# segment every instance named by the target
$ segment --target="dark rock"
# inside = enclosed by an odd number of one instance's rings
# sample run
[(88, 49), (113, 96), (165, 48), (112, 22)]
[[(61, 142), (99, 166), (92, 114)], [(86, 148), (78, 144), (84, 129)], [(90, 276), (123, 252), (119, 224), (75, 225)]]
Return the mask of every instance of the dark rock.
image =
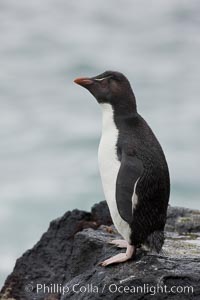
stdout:
[(96, 204), (92, 207), (91, 211), (94, 221), (95, 221), (99, 224), (110, 225), (113, 223), (111, 218), (110, 214), (106, 201), (102, 201), (102, 202)]
[[(77, 210), (65, 213), (63, 217), (51, 222), (48, 230), (31, 250), (26, 251), (24, 255), (17, 261), (13, 271), (8, 277), (0, 294), (0, 299), (32, 300), (37, 299), (41, 300), (72, 299), (101, 299), (105, 297), (109, 299), (152, 299), (152, 294), (158, 284), (169, 288), (173, 286), (193, 286), (193, 292), (188, 294), (180, 293), (174, 294), (170, 293), (156, 294), (153, 299), (199, 299), (200, 295), (200, 229), (200, 212), (183, 208), (169, 207), (166, 228), (166, 239), (161, 256), (139, 249), (135, 259), (126, 263), (103, 268), (97, 264), (108, 257), (122, 251), (108, 243), (110, 239), (116, 238), (117, 234), (113, 226), (107, 227), (112, 223), (106, 203), (104, 200), (93, 207), (91, 213)], [(146, 290), (137, 294), (130, 291), (130, 287), (144, 286), (145, 283)], [(117, 286), (124, 290), (122, 294), (120, 291), (113, 292)], [(64, 287), (66, 294), (62, 296)], [(78, 292), (82, 285), (82, 292)]]
[(200, 232), (200, 212), (196, 210), (192, 210), (187, 208), (175, 207), (168, 206), (168, 214), (167, 221), (165, 229), (168, 231), (175, 231), (181, 234), (184, 233), (191, 233)]
[[(170, 245), (164, 245), (165, 255), (148, 254), (141, 249), (135, 259), (126, 263), (115, 265), (105, 268), (98, 266), (98, 262), (105, 259), (109, 256), (119, 253), (121, 250), (108, 244), (108, 240), (117, 236), (106, 233), (102, 227), (95, 231), (90, 229), (85, 230), (77, 234), (78, 241), (81, 241), (78, 252), (76, 247), (70, 256), (74, 266), (72, 270), (72, 279), (66, 283), (67, 293), (61, 297), (61, 300), (70, 299), (101, 299), (105, 296), (105, 299), (123, 299), (123, 295), (127, 299), (152, 299), (152, 295), (155, 293), (154, 299), (199, 299), (200, 295), (200, 257), (187, 253), (187, 255), (174, 253), (173, 240), (169, 241)], [(161, 291), (167, 289), (168, 292), (174, 286), (179, 287), (180, 290), (187, 286), (190, 286), (190, 293), (185, 295), (183, 292), (174, 294), (164, 293), (162, 295)], [(83, 261), (82, 256), (85, 251), (89, 251), (90, 257)], [(134, 292), (138, 287), (139, 293)], [(140, 291), (144, 286), (146, 290)], [(161, 293), (156, 293), (156, 288)], [(84, 246), (86, 242), (90, 246)], [(89, 292), (92, 288), (93, 292)]]

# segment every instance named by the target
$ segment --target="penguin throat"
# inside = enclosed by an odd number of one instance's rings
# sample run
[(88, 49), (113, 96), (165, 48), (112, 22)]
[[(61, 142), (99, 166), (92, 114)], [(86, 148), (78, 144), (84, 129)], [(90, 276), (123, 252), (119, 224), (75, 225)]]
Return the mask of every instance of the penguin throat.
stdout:
[(103, 116), (102, 121), (102, 126), (103, 128), (107, 128), (112, 127), (112, 125), (114, 121), (114, 111), (112, 105), (107, 103), (101, 103), (100, 105), (102, 109)]

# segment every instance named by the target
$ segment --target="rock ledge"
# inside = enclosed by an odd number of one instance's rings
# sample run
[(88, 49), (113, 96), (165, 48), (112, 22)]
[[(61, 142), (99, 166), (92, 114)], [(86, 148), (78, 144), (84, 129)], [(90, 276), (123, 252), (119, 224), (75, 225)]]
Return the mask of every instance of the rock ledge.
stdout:
[(200, 211), (176, 207), (169, 207), (166, 228), (166, 240), (161, 254), (148, 253), (141, 249), (138, 250), (136, 258), (126, 263), (111, 266), (104, 268), (98, 265), (100, 261), (123, 250), (109, 244), (110, 240), (119, 237), (112, 223), (105, 200), (93, 206), (91, 213), (77, 210), (65, 213), (64, 216), (51, 222), (48, 231), (44, 233), (40, 240), (32, 249), (25, 252), (22, 257), (17, 260), (13, 271), (8, 277), (0, 293), (0, 299), (25, 300), (35, 300), (96, 299), (151, 299), (154, 294), (153, 299), (200, 299)]

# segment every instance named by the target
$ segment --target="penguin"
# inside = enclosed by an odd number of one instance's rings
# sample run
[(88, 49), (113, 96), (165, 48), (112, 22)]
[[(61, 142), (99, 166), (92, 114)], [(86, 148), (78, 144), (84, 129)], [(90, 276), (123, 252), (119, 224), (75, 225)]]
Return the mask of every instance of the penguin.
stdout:
[(107, 71), (95, 77), (82, 77), (74, 80), (75, 83), (85, 88), (94, 96), (101, 107), (102, 111), (102, 132), (98, 152), (98, 161), (104, 194), (106, 199), (114, 226), (123, 238), (122, 240), (113, 240), (111, 243), (121, 248), (125, 248), (126, 252), (120, 253), (101, 262), (100, 265), (105, 266), (116, 263), (121, 263), (133, 258), (136, 254), (136, 249), (143, 245), (150, 250), (158, 253), (161, 251), (164, 241), (164, 228), (166, 221), (168, 204), (170, 193), (170, 182), (169, 171), (165, 156), (160, 144), (153, 132), (147, 123), (137, 111), (136, 99), (134, 93), (128, 80), (122, 73), (113, 71)]

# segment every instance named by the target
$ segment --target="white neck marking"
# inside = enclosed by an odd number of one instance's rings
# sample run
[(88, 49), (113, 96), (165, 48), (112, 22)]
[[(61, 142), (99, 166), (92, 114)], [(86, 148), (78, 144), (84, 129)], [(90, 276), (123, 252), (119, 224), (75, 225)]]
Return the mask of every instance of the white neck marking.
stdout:
[(113, 109), (111, 105), (107, 103), (103, 103), (102, 105), (101, 103), (102, 113), (103, 113), (102, 120), (102, 133), (104, 130), (108, 131), (106, 130), (112, 129), (114, 136), (116, 135), (114, 134), (118, 134), (118, 131), (114, 122), (114, 113)]

